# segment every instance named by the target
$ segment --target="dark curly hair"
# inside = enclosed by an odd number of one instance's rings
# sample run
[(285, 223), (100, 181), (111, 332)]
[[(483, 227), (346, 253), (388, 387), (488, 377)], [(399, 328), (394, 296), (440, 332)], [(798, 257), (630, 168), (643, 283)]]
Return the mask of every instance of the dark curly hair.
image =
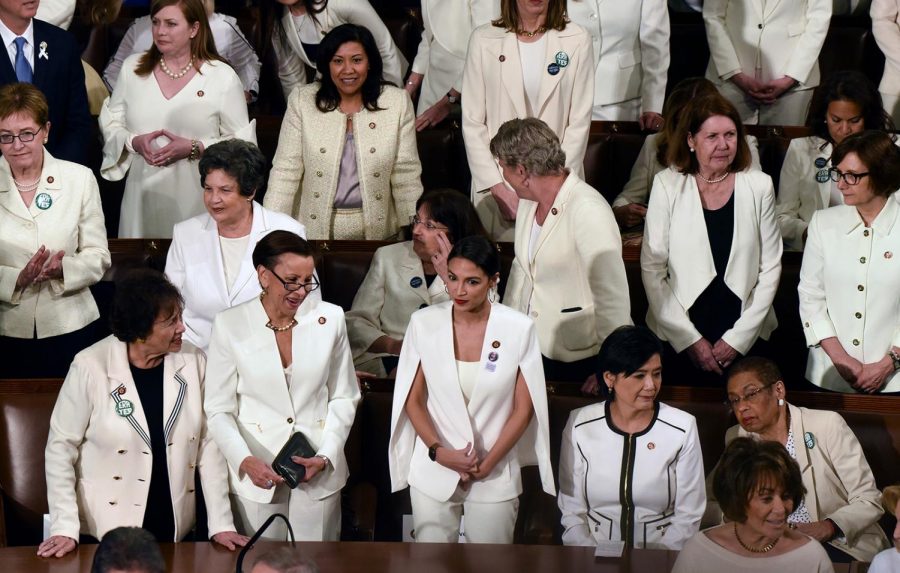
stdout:
[(431, 219), (447, 227), (447, 236), (451, 243), (468, 236), (476, 235), (489, 238), (469, 197), (453, 189), (435, 189), (424, 192), (417, 201), (415, 207), (417, 211), (424, 206)]
[(367, 77), (362, 86), (361, 93), (364, 107), (369, 111), (376, 111), (383, 108), (378, 108), (378, 99), (382, 90), (382, 84), (389, 83), (383, 80), (383, 61), (371, 32), (365, 27), (352, 24), (344, 24), (336, 27), (326, 34), (319, 45), (316, 66), (317, 70), (321, 77), (319, 89), (316, 94), (316, 107), (323, 112), (329, 112), (338, 108), (341, 98), (340, 94), (331, 76), (330, 63), (335, 54), (342, 45), (349, 42), (355, 42), (361, 44), (367, 56), (369, 63)]
[(170, 314), (182, 309), (184, 305), (183, 299), (179, 291), (161, 272), (152, 269), (143, 268), (130, 271), (117, 283), (110, 313), (110, 325), (113, 335), (122, 342), (131, 343), (147, 337), (152, 331), (154, 324), (162, 312)]
[(255, 144), (239, 139), (229, 139), (212, 145), (206, 149), (199, 162), (199, 167), (201, 186), (205, 186), (206, 175), (215, 170), (221, 170), (237, 181), (240, 195), (247, 197), (252, 197), (265, 186), (267, 161), (263, 154)]
[(859, 107), (863, 117), (864, 129), (868, 130), (893, 131), (893, 123), (889, 115), (883, 108), (882, 98), (877, 88), (865, 75), (858, 71), (845, 70), (835, 72), (816, 90), (811, 103), (807, 125), (812, 129), (814, 134), (830, 143), (834, 143), (825, 120), (829, 103), (836, 101), (845, 101), (854, 103)]

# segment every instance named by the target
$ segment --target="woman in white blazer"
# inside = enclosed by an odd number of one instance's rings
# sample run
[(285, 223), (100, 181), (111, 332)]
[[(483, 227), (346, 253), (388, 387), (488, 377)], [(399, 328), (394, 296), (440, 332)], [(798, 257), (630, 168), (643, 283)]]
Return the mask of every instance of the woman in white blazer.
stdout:
[(76, 353), (98, 339), (93, 324), (100, 315), (89, 287), (100, 280), (110, 263), (104, 219), (97, 182), (90, 170), (74, 163), (55, 159), (44, 148), (50, 128), (48, 106), (43, 94), (30, 83), (16, 83), (0, 88), (0, 141), (0, 312), (0, 345), (5, 356), (20, 358), (0, 360), (0, 377), (63, 377)]
[(416, 129), (420, 130), (436, 125), (449, 115), (452, 105), (458, 103), (461, 97), (463, 72), (469, 40), (474, 29), (491, 21), (499, 16), (499, 0), (422, 0), (421, 13), (424, 29), (405, 88), (412, 98), (418, 93)]
[(663, 127), (662, 111), (670, 59), (669, 50), (670, 25), (666, 0), (646, 0), (623, 2), (596, 0), (567, 0), (567, 13), (570, 19), (587, 30), (592, 38), (595, 72), (592, 119), (602, 121), (639, 121), (641, 128), (656, 131)]
[(552, 130), (538, 118), (510, 120), (501, 127), (491, 142), (491, 150), (503, 170), (503, 175), (521, 199), (516, 223), (515, 253), (504, 303), (531, 316), (535, 322), (546, 378), (551, 381), (584, 381), (596, 372), (594, 359), (604, 339), (617, 327), (631, 323), (629, 292), (622, 255), (622, 243), (611, 209), (601, 195), (566, 168), (566, 156)]
[(472, 235), (487, 236), (469, 199), (455, 189), (439, 189), (424, 193), (416, 203), (416, 215), (411, 222), (412, 240), (381, 247), (375, 253), (368, 271), (354, 298), (351, 310), (346, 315), (348, 335), (356, 369), (382, 376), (394, 374), (410, 317), (416, 310), (449, 300), (446, 290), (447, 264), (446, 258), (456, 240)]
[[(254, 249), (253, 262), (263, 291), (260, 297), (223, 311), (215, 319), (209, 353), (205, 407), (210, 433), (228, 462), (228, 477), (238, 530), (251, 535), (274, 513), (286, 514), (297, 540), (338, 541), (341, 526), (340, 493), (349, 475), (344, 449), (360, 397), (348, 343), (343, 312), (338, 306), (312, 299), (307, 294), (317, 288), (312, 248), (306, 241), (291, 232), (276, 230), (263, 237)], [(308, 458), (294, 456), (291, 461), (305, 467), (305, 476), (296, 489), (289, 489), (271, 466), (274, 457), (295, 433), (302, 433), (316, 454)], [(287, 528), (273, 523), (265, 537), (283, 540), (287, 538)]]
[(463, 133), (472, 180), (472, 199), (490, 236), (497, 241), (513, 241), (518, 200), (515, 193), (507, 186), (489, 148), (490, 140), (505, 121), (516, 118), (535, 117), (544, 121), (560, 138), (567, 160), (566, 167), (581, 176), (590, 127), (594, 74), (594, 63), (590, 35), (581, 27), (568, 22), (565, 13), (565, 0), (501, 0), (501, 17), (488, 25), (480, 26), (472, 33), (463, 76)]
[(76, 547), (80, 533), (99, 540), (109, 531), (120, 526), (144, 527), (160, 542), (169, 543), (186, 539), (195, 525), (195, 476), (198, 470), (206, 504), (210, 539), (230, 549), (246, 544), (247, 538), (235, 532), (227, 493), (225, 461), (208, 434), (203, 406), (205, 358), (197, 348), (182, 342), (181, 299), (177, 290), (157, 270), (135, 270), (118, 283), (111, 313), (112, 335), (79, 353), (71, 365), (51, 416), (45, 461), (51, 536), (38, 547), (39, 557), (61, 557)]
[[(682, 79), (672, 90), (663, 107), (663, 116), (668, 119), (659, 133), (651, 134), (646, 137), (631, 171), (630, 178), (612, 204), (613, 211), (621, 228), (626, 229), (641, 224), (646, 214), (646, 205), (655, 176), (668, 166), (666, 158), (669, 142), (676, 134), (678, 114), (690, 101), (699, 96), (718, 93), (713, 83), (707, 79), (698, 77)], [(758, 149), (758, 142), (755, 136), (747, 134), (745, 137), (751, 153), (751, 165), (753, 169), (761, 170)]]
[(641, 253), (642, 278), (649, 304), (647, 324), (667, 345), (667, 350), (679, 375), (689, 376), (693, 384), (721, 385), (721, 374), (740, 354), (747, 355), (760, 338), (767, 340), (777, 323), (772, 306), (781, 271), (782, 242), (774, 217), (774, 193), (771, 179), (763, 173), (746, 169), (750, 162), (743, 126), (734, 106), (718, 94), (695, 99), (683, 112), (676, 137), (671, 142), (668, 156), (671, 167), (657, 175), (650, 196)]
[(900, 0), (872, 0), (870, 11), (873, 35), (886, 60), (882, 77), (878, 88), (884, 103), (884, 107), (891, 116), (894, 124), (900, 124)]
[(900, 284), (900, 261), (894, 261), (895, 254), (900, 254), (900, 204), (891, 197), (900, 185), (900, 151), (887, 133), (876, 131), (866, 131), (848, 137), (833, 150), (832, 159), (835, 166), (830, 172), (843, 196), (844, 205), (816, 212), (811, 220), (801, 268), (799, 289), (800, 313), (807, 344), (810, 348), (806, 372), (808, 381), (825, 389), (843, 392), (900, 392), (900, 377), (894, 374), (900, 367), (900, 300), (897, 295)]
[(827, 33), (832, 13), (832, 0), (704, 0), (703, 13), (710, 53), (706, 77), (716, 83), (721, 93), (734, 104), (745, 123), (765, 125), (804, 125), (812, 91), (820, 82), (818, 58)]
[(817, 92), (813, 100), (807, 124), (815, 135), (791, 140), (782, 166), (776, 205), (776, 217), (787, 250), (802, 251), (809, 222), (815, 212), (828, 207), (843, 204), (843, 198), (829, 172), (831, 154), (834, 146), (850, 135), (866, 129), (893, 131), (892, 122), (883, 108), (878, 91), (865, 75), (857, 71), (840, 71), (834, 73)]
[(567, 545), (597, 546), (601, 541), (622, 541), (629, 547), (680, 550), (684, 542), (697, 532), (706, 506), (703, 462), (696, 422), (694, 416), (655, 400), (662, 382), (662, 344), (646, 327), (625, 326), (614, 331), (604, 342), (598, 357), (599, 376), (608, 392), (608, 400), (571, 411), (562, 436), (559, 471), (560, 487), (558, 502), (562, 515), (563, 543)]
[[(271, 45), (285, 99), (289, 99), (294, 89), (310, 81), (306, 76), (306, 66), (317, 70), (318, 54), (323, 37), (333, 29), (342, 24), (353, 24), (367, 28), (372, 34), (384, 66), (384, 79), (400, 87), (408, 67), (408, 63), (396, 45), (389, 31), (378, 14), (367, 0), (262, 0), (260, 4), (261, 38), (271, 38)], [(264, 61), (268, 50), (267, 46), (261, 49)], [(319, 68), (318, 75), (325, 75)]]
[[(267, 161), (256, 145), (242, 140), (227, 140), (208, 147), (200, 161), (199, 167), (203, 198), (207, 213), (176, 224), (166, 260), (166, 276), (179, 289), (185, 302), (184, 317), (186, 340), (203, 351), (207, 351), (214, 318), (221, 311), (258, 296), (261, 290), (252, 261), (252, 252), (258, 240), (273, 230), (287, 230), (305, 239), (304, 226), (287, 215), (267, 210), (254, 200), (257, 191), (264, 186)], [(321, 300), (321, 293), (317, 289), (310, 295)]]
[[(739, 424), (731, 427), (725, 437), (726, 445), (738, 437), (751, 437), (780, 443), (799, 465), (806, 492), (804, 499), (785, 520), (803, 533), (822, 543), (833, 562), (870, 561), (877, 552), (888, 546), (888, 541), (878, 522), (883, 513), (880, 503), (880, 494), (860, 443), (843, 418), (835, 412), (797, 407), (787, 402), (784, 382), (777, 364), (761, 357), (748, 357), (739, 361), (729, 370), (727, 388), (729, 402)], [(710, 498), (708, 516), (720, 523), (721, 511), (714, 499)]]
[(349, 239), (384, 240), (394, 238), (415, 212), (414, 205), (422, 191), (412, 103), (404, 90), (383, 83), (381, 58), (371, 33), (363, 27), (346, 23), (329, 32), (320, 45), (318, 64), (321, 80), (298, 89), (291, 95), (282, 125), (264, 204), (267, 208), (294, 216), (304, 224), (310, 239)]
[(409, 487), (417, 542), (458, 542), (461, 513), (466, 513), (463, 535), (468, 543), (512, 543), (522, 485), (521, 467), (538, 464), (544, 492), (556, 494), (549, 455), (549, 431), (546, 391), (533, 322), (526, 316), (488, 299), (499, 278), (500, 258), (492, 244), (483, 237), (472, 236), (457, 241), (448, 258), (448, 291), (453, 300), (413, 313), (405, 338), (395, 386), (388, 455), (393, 492)]

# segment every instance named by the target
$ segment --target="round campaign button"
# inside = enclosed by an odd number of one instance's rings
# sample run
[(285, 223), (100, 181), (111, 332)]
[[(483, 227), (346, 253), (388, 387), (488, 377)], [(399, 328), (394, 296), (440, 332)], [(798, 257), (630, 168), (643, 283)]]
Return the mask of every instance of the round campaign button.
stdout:
[(412, 278), (411, 278), (409, 282), (409, 283), (412, 288), (419, 288), (423, 283), (423, 279), (420, 277), (416, 276)]
[(822, 183), (829, 181), (830, 177), (830, 171), (827, 169), (820, 169), (816, 174), (816, 178), (817, 182)]
[(556, 75), (558, 74), (560, 70), (560, 66), (559, 65), (555, 63), (550, 63), (552, 64), (549, 64), (547, 69), (549, 74), (552, 75)]
[(49, 194), (42, 192), (35, 197), (35, 204), (38, 208), (42, 210), (46, 210), (50, 208), (52, 204), (52, 199)]
[(563, 51), (558, 51), (555, 56), (555, 61), (558, 66), (562, 68), (566, 67), (569, 63), (569, 56)]
[(116, 404), (116, 413), (121, 417), (126, 417), (131, 416), (134, 410), (132, 402), (126, 399), (121, 399)]
[(827, 159), (823, 157), (819, 157), (815, 159), (814, 163), (816, 168), (820, 169), (825, 167), (827, 163)]

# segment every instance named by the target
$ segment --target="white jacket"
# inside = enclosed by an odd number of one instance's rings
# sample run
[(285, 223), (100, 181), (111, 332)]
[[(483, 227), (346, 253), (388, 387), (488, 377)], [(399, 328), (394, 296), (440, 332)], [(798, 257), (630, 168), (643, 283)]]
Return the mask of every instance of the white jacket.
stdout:
[[(791, 140), (782, 166), (776, 203), (776, 217), (787, 250), (803, 251), (803, 236), (814, 213), (829, 206), (832, 189), (836, 184), (829, 179), (823, 183), (816, 180), (817, 171), (831, 167), (832, 144), (817, 136), (811, 136)], [(815, 162), (820, 159), (826, 162), (823, 168), (816, 167)]]
[(900, 95), (900, 0), (872, 0), (870, 11), (873, 35), (886, 60), (883, 75), (879, 87), (879, 91), (885, 94), (896, 96)]

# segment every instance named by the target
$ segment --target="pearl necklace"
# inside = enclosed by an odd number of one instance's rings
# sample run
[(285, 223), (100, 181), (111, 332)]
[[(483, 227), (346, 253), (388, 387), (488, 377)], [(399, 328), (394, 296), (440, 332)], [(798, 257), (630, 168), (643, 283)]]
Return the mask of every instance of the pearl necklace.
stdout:
[(719, 178), (713, 179), (708, 179), (705, 177), (698, 171), (695, 175), (700, 179), (709, 184), (716, 184), (721, 182), (725, 180), (730, 174), (730, 172), (726, 172), (724, 175)]
[(28, 193), (32, 192), (36, 190), (38, 186), (40, 181), (40, 176), (32, 182), (28, 183), (24, 183), (20, 182), (14, 178), (14, 182), (17, 188), (20, 193)]
[(275, 326), (270, 319), (266, 324), (266, 327), (276, 332), (283, 332), (291, 329), (297, 325), (298, 323), (296, 319), (292, 318), (290, 322), (286, 325), (282, 326)]
[(166, 63), (164, 56), (161, 56), (160, 61), (160, 67), (164, 74), (165, 74), (172, 79), (175, 80), (179, 79), (188, 73), (193, 64), (193, 56), (191, 56), (188, 63), (179, 72), (175, 73), (170, 70)]
[(756, 548), (746, 545), (740, 537), (738, 533), (737, 522), (734, 522), (734, 533), (737, 540), (741, 547), (748, 551), (748, 552), (761, 554), (770, 552), (776, 545), (780, 537), (776, 538), (770, 543), (760, 548)]
[(521, 29), (516, 30), (517, 35), (521, 35), (526, 37), (531, 38), (546, 31), (546, 27), (542, 25), (533, 31), (528, 31)]

